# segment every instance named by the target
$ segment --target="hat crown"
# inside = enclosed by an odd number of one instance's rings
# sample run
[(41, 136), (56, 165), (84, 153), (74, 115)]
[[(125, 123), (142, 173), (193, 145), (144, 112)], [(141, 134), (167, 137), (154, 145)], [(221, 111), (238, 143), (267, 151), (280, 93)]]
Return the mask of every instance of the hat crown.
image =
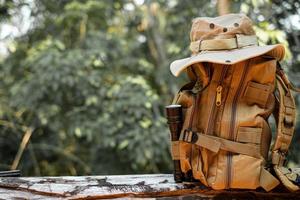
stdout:
[(190, 38), (191, 42), (200, 40), (223, 39), (234, 38), (237, 34), (248, 35), (255, 35), (255, 31), (254, 31), (252, 26), (252, 22), (250, 18), (243, 14), (228, 14), (217, 17), (213, 18), (209, 17), (200, 17), (193, 20), (190, 34)]
[(232, 65), (245, 60), (253, 58), (258, 56), (267, 55), (275, 58), (279, 61), (283, 59), (285, 54), (285, 50), (284, 46), (280, 44), (274, 45), (259, 46), (255, 32), (253, 29), (252, 22), (245, 14), (229, 14), (214, 18), (204, 17), (194, 19), (192, 25), (190, 36), (191, 41), (190, 44), (190, 49), (192, 52), (192, 56), (172, 62), (170, 68), (173, 74), (177, 76), (183, 71), (193, 64), (204, 62), (218, 63), (224, 65)]

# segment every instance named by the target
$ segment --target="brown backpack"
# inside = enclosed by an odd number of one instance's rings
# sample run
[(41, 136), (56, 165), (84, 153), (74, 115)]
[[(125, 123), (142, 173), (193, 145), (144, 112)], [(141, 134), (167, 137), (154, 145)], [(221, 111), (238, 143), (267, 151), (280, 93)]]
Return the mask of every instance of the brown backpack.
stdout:
[[(186, 71), (191, 81), (180, 90), (174, 99), (172, 105), (182, 105), (182, 121), (177, 140), (173, 138), (171, 151), (173, 159), (179, 163), (176, 167), (176, 181), (191, 182), (198, 181), (207, 186), (217, 190), (234, 188), (243, 189), (255, 189), (262, 186), (267, 192), (274, 188), (281, 182), (291, 191), (300, 190), (296, 183), (300, 177), (293, 171), (283, 167), (293, 135), (295, 126), (296, 109), (294, 99), (291, 93), (292, 86), (285, 75), (278, 62), (278, 52), (269, 50), (259, 54), (253, 52), (250, 56), (228, 60), (224, 60), (224, 63), (218, 62), (217, 58), (208, 59), (206, 54), (198, 55), (198, 60), (192, 56), (182, 69), (177, 68), (183, 65), (181, 60), (174, 68), (179, 71)], [(214, 39), (200, 40), (197, 51), (210, 50), (217, 45), (218, 49), (227, 49), (231, 42), (227, 43), (229, 38), (219, 39), (220, 33), (224, 30), (224, 26), (232, 32), (236, 31), (234, 27), (238, 30), (245, 25), (245, 15), (232, 15), (228, 17), (210, 18), (199, 18), (192, 23), (191, 39), (195, 32), (195, 28), (200, 29), (207, 24), (208, 32), (213, 28), (218, 38), (216, 44)], [(277, 124), (275, 141), (269, 156), (272, 133), (267, 119), (273, 114)], [(250, 43), (248, 38), (238, 41), (235, 36), (238, 49), (242, 43)], [(221, 32), (215, 30), (216, 26), (220, 26)], [(193, 38), (191, 48), (195, 49)], [(266, 164), (271, 157), (271, 165)], [(233, 26), (228, 26), (231, 19)], [(197, 30), (200, 35), (204, 33)], [(241, 27), (236, 27), (237, 22)]]

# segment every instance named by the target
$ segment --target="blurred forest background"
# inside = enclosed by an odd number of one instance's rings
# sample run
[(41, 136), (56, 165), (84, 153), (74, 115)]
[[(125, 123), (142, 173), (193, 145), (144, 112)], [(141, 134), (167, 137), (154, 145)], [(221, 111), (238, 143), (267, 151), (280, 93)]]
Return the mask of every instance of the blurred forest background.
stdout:
[[(31, 176), (144, 173), (171, 172), (172, 164), (168, 148), (169, 142), (169, 135), (164, 114), (164, 106), (168, 104), (179, 87), (187, 80), (185, 77), (175, 78), (169, 73), (169, 65), (172, 60), (189, 56), (189, 32), (192, 18), (200, 16), (217, 16), (225, 6), (218, 7), (218, 1), (196, 0), (156, 0), (0, 0), (0, 169), (4, 170), (17, 168), (22, 170), (22, 174)], [(231, 0), (229, 7), (231, 12), (244, 12), (254, 20), (257, 26), (255, 28), (261, 44), (284, 43), (289, 52), (283, 64), (294, 83), (299, 86), (300, 82), (300, 0)], [(296, 136), (290, 154), (290, 167), (300, 162), (300, 125)], [(299, 107), (299, 96), (296, 101)]]

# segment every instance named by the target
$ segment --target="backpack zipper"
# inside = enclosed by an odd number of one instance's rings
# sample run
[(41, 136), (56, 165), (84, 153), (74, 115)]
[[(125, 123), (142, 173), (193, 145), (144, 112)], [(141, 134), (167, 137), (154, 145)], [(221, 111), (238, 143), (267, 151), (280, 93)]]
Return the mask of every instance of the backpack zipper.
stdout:
[(218, 84), (216, 90), (216, 94), (214, 100), (214, 102), (212, 106), (211, 112), (209, 116), (210, 116), (208, 123), (207, 129), (206, 133), (208, 134), (212, 134), (212, 130), (214, 127), (215, 123), (215, 119), (217, 112), (216, 113), (216, 108), (217, 106), (218, 110), (222, 103), (222, 96), (223, 86), (223, 82), (227, 73), (229, 67), (226, 65), (224, 65), (222, 70), (220, 80), (219, 78)]
[[(232, 105), (232, 111), (230, 128), (229, 135), (229, 140), (234, 140), (234, 134), (235, 128), (236, 116), (238, 97), (239, 97), (242, 90), (242, 87), (245, 81), (245, 77), (248, 71), (250, 60), (248, 60), (246, 65), (243, 70), (242, 76), (239, 83), (236, 94), (235, 94)], [(231, 184), (232, 174), (232, 156), (233, 156), (232, 152), (228, 152), (227, 161), (227, 175), (226, 188), (229, 189)]]

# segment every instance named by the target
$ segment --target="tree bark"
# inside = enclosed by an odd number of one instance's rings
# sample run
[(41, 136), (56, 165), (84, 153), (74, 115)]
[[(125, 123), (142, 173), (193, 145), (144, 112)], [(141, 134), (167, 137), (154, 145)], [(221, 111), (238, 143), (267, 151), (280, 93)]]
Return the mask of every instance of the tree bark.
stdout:
[(220, 16), (223, 15), (230, 13), (230, 0), (218, 0), (217, 5), (218, 13)]

